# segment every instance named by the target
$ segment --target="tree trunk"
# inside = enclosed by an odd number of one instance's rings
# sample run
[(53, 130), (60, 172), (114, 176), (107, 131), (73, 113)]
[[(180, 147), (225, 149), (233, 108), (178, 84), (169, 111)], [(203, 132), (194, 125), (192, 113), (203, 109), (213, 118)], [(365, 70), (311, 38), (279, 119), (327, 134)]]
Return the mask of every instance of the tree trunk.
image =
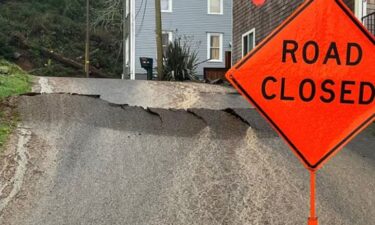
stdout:
[[(26, 42), (23, 37), (16, 35), (15, 34), (14, 39), (14, 40), (18, 42), (18, 43), (21, 48), (30, 49), (35, 49), (40, 51), (42, 55), (43, 55), (59, 62), (67, 66), (73, 67), (73, 68), (81, 70), (84, 68), (84, 64), (80, 63), (76, 61), (63, 56), (59, 54), (42, 47), (36, 47), (31, 45), (27, 43)], [(109, 78), (110, 76), (102, 72), (94, 67), (90, 66), (90, 73), (94, 76), (92, 77), (103, 78)]]

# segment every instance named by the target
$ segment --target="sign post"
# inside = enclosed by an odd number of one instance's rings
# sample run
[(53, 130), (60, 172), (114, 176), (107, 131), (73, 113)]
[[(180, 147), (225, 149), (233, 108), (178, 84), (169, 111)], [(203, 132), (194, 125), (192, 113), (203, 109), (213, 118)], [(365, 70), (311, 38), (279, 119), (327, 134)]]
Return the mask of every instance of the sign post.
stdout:
[(315, 196), (315, 189), (316, 173), (314, 170), (310, 170), (310, 189), (311, 193), (310, 200), (311, 198), (310, 207), (310, 216), (308, 221), (308, 225), (318, 225), (318, 220), (316, 216)]
[(375, 120), (375, 38), (355, 17), (342, 0), (306, 0), (291, 16), (230, 70), (225, 76), (231, 83), (260, 113), (273, 127), (286, 142), (303, 164), (310, 171), (311, 179), (311, 210), (308, 225), (318, 225), (315, 206), (315, 190), (316, 172), (332, 157), (359, 133)]

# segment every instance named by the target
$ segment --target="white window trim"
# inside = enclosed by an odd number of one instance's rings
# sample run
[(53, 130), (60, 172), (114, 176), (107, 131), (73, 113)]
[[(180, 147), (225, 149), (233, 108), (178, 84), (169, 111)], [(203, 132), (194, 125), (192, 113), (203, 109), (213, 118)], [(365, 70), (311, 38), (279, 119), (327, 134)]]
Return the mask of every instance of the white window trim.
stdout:
[[(173, 42), (173, 32), (171, 31), (162, 31), (162, 34), (168, 34), (169, 44), (168, 45)], [(164, 44), (163, 47), (164, 49)], [(157, 56), (156, 57), (157, 59)]]
[(242, 36), (242, 57), (244, 57), (245, 56), (244, 51), (244, 37), (250, 35), (252, 32), (253, 34), (253, 49), (255, 48), (256, 44), (255, 42), (256, 36), (255, 28), (252, 29), (244, 34)]
[(169, 6), (168, 10), (161, 10), (161, 12), (173, 12), (172, 8), (173, 10), (172, 0), (169, 0)]
[(208, 2), (208, 12), (207, 10), (208, 14), (213, 15), (223, 15), (224, 8), (222, 7), (224, 7), (223, 2), (225, 0), (220, 0), (221, 10), (220, 8), (220, 13), (211, 12), (210, 8), (211, 4), (211, 0), (206, 1)]
[[(209, 61), (207, 62), (223, 62), (223, 33), (207, 33), (207, 58)], [(220, 41), (220, 45), (219, 60), (213, 59), (211, 59), (211, 36), (219, 36)]]
[(171, 31), (162, 31), (162, 34), (168, 34), (169, 37), (168, 37), (171, 44), (173, 41), (173, 32)]
[(361, 21), (364, 16), (366, 16), (367, 12), (367, 1), (361, 0), (355, 0), (355, 8), (354, 13), (355, 11), (355, 16)]
[[(169, 40), (171, 44), (173, 41), (173, 36), (174, 32), (172, 31), (164, 30), (163, 29), (162, 34), (168, 34), (169, 36)], [(157, 60), (157, 52), (154, 53), (156, 53), (155, 57)]]

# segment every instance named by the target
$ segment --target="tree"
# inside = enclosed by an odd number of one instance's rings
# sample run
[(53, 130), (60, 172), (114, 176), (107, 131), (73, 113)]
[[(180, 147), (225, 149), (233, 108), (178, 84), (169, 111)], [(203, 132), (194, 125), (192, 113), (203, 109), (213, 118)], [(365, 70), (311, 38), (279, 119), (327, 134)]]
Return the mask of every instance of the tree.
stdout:
[(116, 59), (112, 62), (115, 64), (119, 64), (119, 62), (123, 56), (124, 40), (123, 34), (124, 30), (124, 25), (125, 21), (123, 17), (123, 9), (124, 0), (102, 0), (97, 2), (98, 6), (93, 11), (93, 16), (92, 27), (95, 33), (100, 36), (101, 39), (109, 39), (105, 42), (110, 41), (112, 45), (116, 46), (117, 50), (113, 52), (113, 57)]
[(123, 0), (102, 0), (100, 4), (100, 7), (97, 7), (95, 11), (94, 9), (95, 18), (93, 21), (93, 27), (96, 28), (100, 27), (106, 30), (107, 31), (114, 31), (116, 30), (121, 32), (122, 30), (122, 25), (124, 21), (122, 18), (122, 8)]

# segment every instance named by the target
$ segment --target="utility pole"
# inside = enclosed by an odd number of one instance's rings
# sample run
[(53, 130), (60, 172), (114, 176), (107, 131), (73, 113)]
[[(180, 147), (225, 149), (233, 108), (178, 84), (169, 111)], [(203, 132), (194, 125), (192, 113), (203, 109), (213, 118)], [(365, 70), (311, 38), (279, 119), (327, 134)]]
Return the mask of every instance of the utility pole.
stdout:
[(90, 58), (89, 60), (90, 55), (89, 51), (90, 51), (90, 15), (90, 9), (89, 11), (90, 4), (89, 0), (86, 0), (86, 39), (85, 56), (85, 69), (86, 77), (89, 78), (90, 74)]
[(126, 19), (127, 13), (126, 13), (128, 9), (125, 7), (127, 7), (125, 2), (129, 0), (123, 0), (123, 21), (122, 19), (123, 27), (123, 60), (123, 68), (122, 79), (125, 79), (126, 71), (126, 56), (128, 49), (126, 49), (127, 45), (126, 44)]
[(162, 29), (161, 10), (161, 1), (159, 0), (155, 0), (155, 12), (156, 30), (156, 34), (157, 54), (157, 64), (158, 76), (158, 80), (163, 80), (164, 73), (163, 66), (163, 56), (162, 37)]

